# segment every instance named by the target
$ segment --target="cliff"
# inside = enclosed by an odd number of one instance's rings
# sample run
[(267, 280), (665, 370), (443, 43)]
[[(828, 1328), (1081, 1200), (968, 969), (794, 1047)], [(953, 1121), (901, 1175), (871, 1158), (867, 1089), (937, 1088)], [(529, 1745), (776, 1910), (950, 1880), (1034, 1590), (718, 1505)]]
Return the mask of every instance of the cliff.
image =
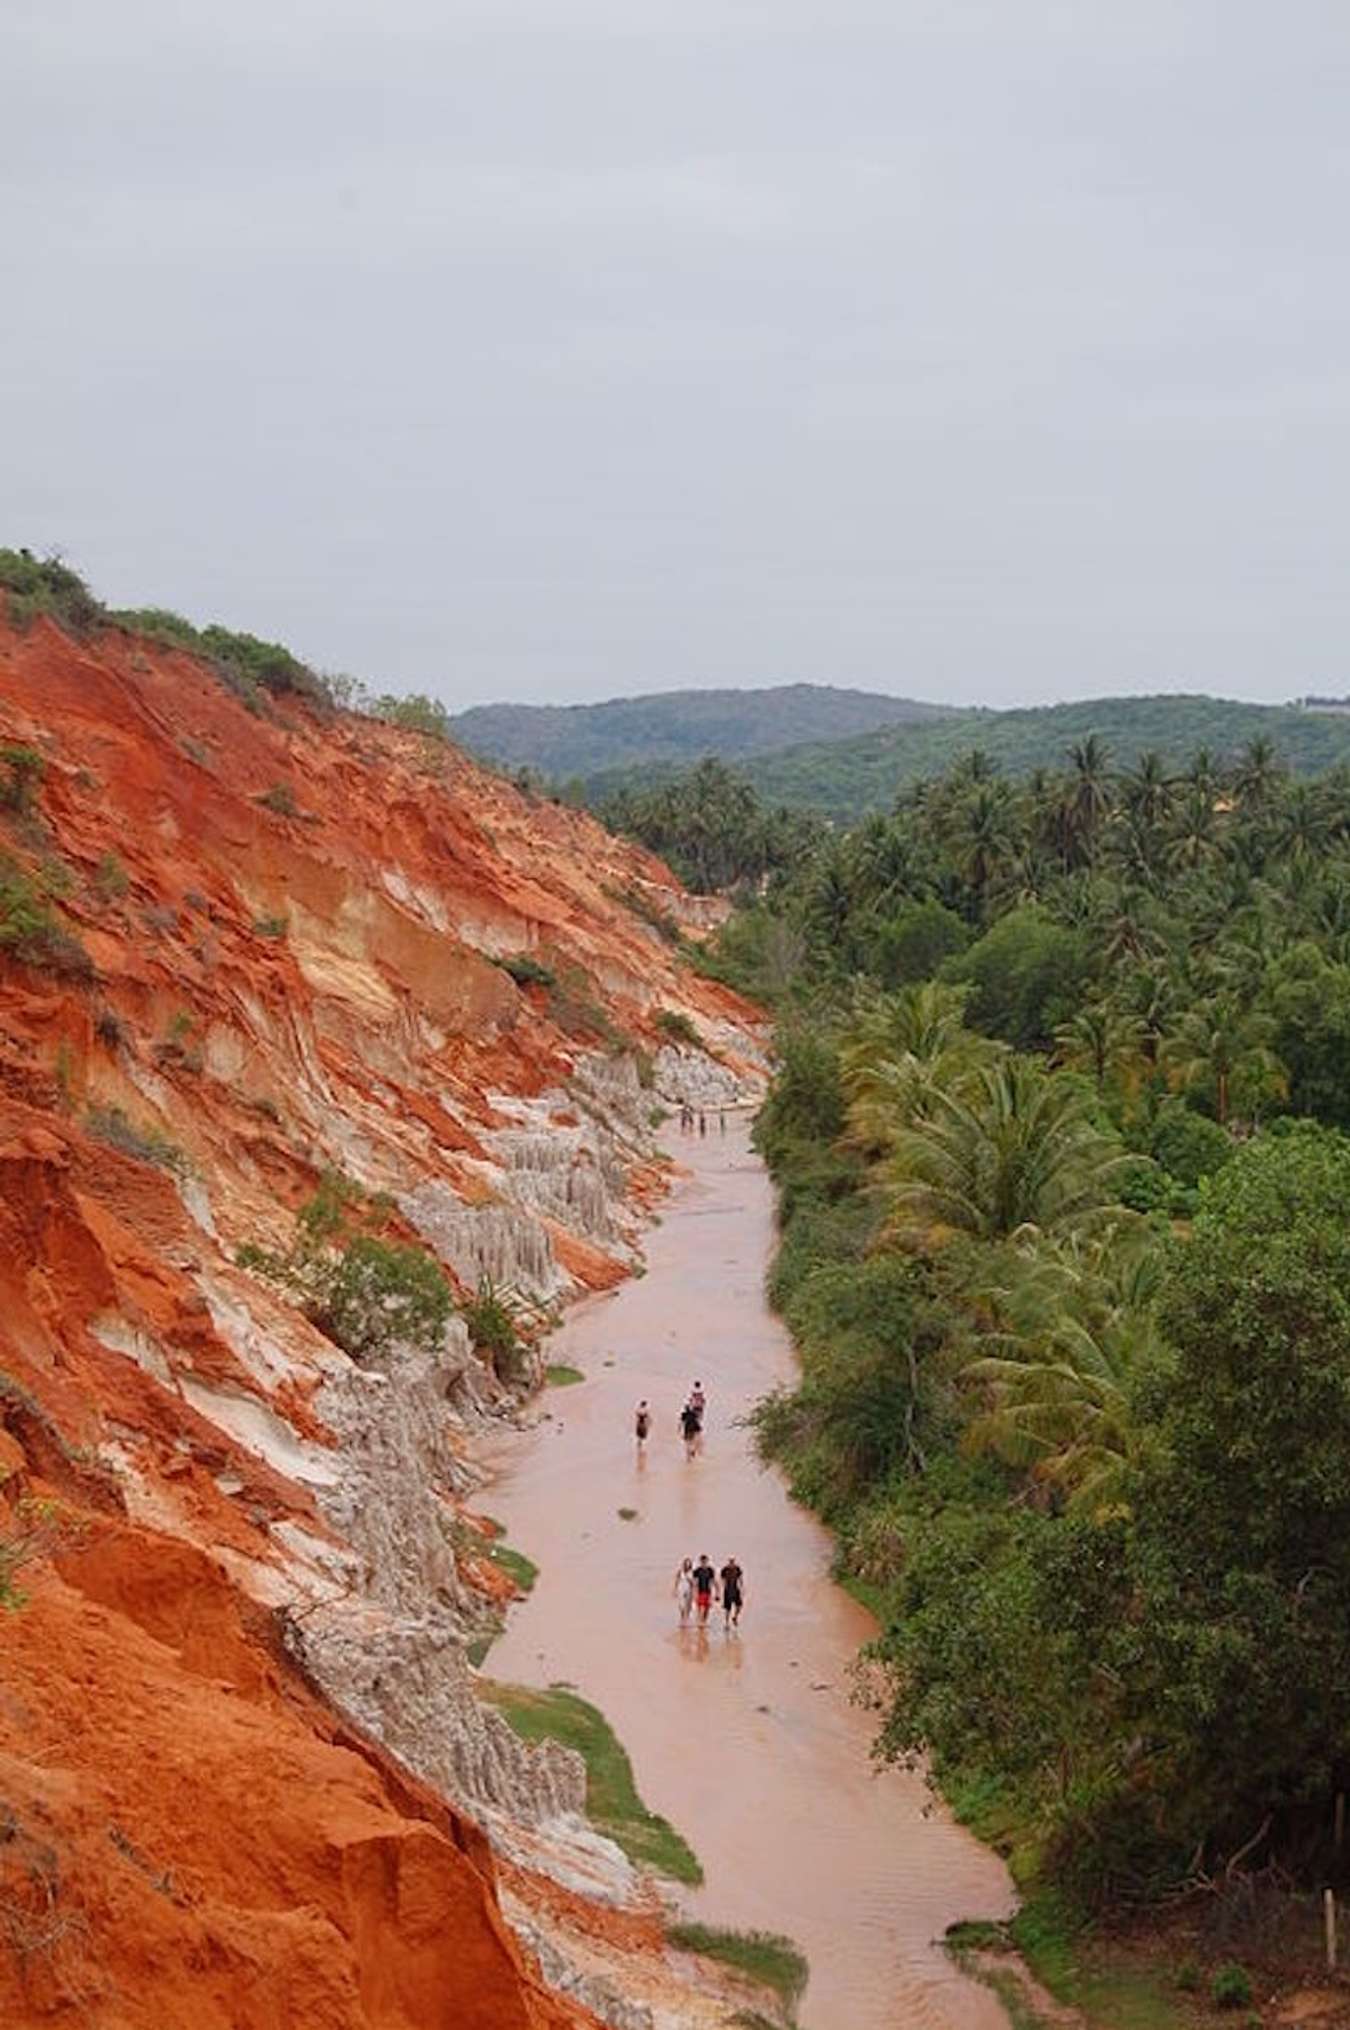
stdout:
[[(464, 1637), (487, 1623), (503, 1585), (467, 1512), (482, 1435), (527, 1405), (535, 1355), (470, 1332), (435, 1294), (548, 1308), (629, 1272), (663, 1174), (649, 1131), (662, 1099), (727, 1097), (756, 1076), (755, 1012), (686, 965), (668, 923), (699, 914), (660, 864), (577, 813), (520, 792), (442, 742), (292, 694), (238, 693), (207, 660), (111, 625), (76, 640), (40, 616), (22, 631), (0, 620), (0, 1596), (22, 1587), (25, 1604), (0, 1618), (0, 2021), (115, 2026), (561, 2026), (595, 2019), (545, 1987), (526, 1937), (559, 1903), (542, 1878), (596, 1867), (579, 1763), (563, 1749), (528, 1749), (473, 1698)], [(385, 1266), (412, 1263), (434, 1322), (400, 1338), (404, 1289), (379, 1282)], [(318, 1259), (344, 1264), (343, 1313), (314, 1301)], [(510, 1862), (516, 1930), (504, 1921), (490, 1836)]]

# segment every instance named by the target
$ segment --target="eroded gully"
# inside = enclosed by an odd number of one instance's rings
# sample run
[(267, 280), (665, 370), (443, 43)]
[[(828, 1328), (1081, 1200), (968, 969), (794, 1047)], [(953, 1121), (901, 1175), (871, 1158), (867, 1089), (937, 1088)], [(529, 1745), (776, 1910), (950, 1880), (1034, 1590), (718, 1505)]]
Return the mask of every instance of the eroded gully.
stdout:
[[(550, 1358), (582, 1369), (585, 1383), (548, 1393), (553, 1419), (511, 1447), (490, 1499), (514, 1543), (541, 1565), (539, 1582), (490, 1656), (494, 1677), (537, 1686), (566, 1680), (603, 1709), (629, 1752), (643, 1799), (677, 1825), (702, 1860), (706, 1883), (684, 1897), (689, 1913), (712, 1923), (785, 1932), (808, 1954), (812, 1977), (799, 2017), (806, 2030), (1006, 2030), (995, 1997), (957, 1972), (938, 1941), (957, 1918), (1006, 1916), (1014, 1899), (1003, 1864), (951, 1820), (918, 1773), (873, 1767), (869, 1752), (875, 1721), (850, 1700), (849, 1665), (874, 1624), (831, 1579), (828, 1535), (756, 1461), (740, 1419), (757, 1398), (795, 1371), (791, 1342), (764, 1302), (763, 1280), (773, 1241), (772, 1188), (739, 1119), (703, 1142), (681, 1139), (674, 1152), (686, 1168), (650, 1237), (647, 1275), (578, 1308), (550, 1344)], [(723, 1634), (719, 1612), (705, 1636), (679, 1629), (670, 1584), (679, 1557), (707, 1551), (717, 1567), (733, 1553), (746, 1571), (747, 1603), (740, 1636)], [(710, 1398), (704, 1456), (685, 1462), (676, 1417), (694, 1378)], [(632, 1406), (647, 1396), (656, 1422), (645, 1463), (634, 1456)]]

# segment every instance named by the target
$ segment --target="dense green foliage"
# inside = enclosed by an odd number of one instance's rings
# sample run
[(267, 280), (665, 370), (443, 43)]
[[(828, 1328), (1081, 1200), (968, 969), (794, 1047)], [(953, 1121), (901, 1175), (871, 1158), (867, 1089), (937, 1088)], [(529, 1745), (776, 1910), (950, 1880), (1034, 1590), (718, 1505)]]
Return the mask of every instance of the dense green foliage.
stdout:
[(391, 1211), (391, 1202), (378, 1194), (370, 1197), (340, 1171), (329, 1170), (297, 1216), (295, 1234), (289, 1248), (279, 1253), (249, 1244), (239, 1252), (241, 1265), (256, 1270), (281, 1285), (317, 1327), (359, 1363), (376, 1362), (400, 1345), (435, 1353), (442, 1345), (454, 1305), (450, 1286), (436, 1259), (420, 1247), (385, 1239), (378, 1230)]
[[(1094, 736), (1108, 747), (1122, 766), (1133, 766), (1145, 753), (1156, 752), (1172, 770), (1201, 748), (1227, 764), (1254, 740), (1276, 744), (1292, 769), (1301, 774), (1327, 769), (1350, 758), (1350, 716), (1286, 707), (1265, 706), (1201, 695), (1171, 695), (1105, 699), (1031, 709), (963, 712), (926, 723), (901, 725), (852, 738), (813, 743), (747, 758), (744, 773), (767, 803), (818, 810), (846, 825), (868, 811), (885, 811), (911, 784), (951, 768), (977, 747), (1003, 777), (1023, 778), (1056, 765), (1066, 747)], [(593, 793), (601, 797), (611, 785), (593, 784)]]
[(764, 808), (744, 778), (718, 760), (708, 759), (675, 780), (642, 790), (621, 791), (598, 807), (609, 828), (630, 834), (664, 857), (684, 883), (702, 893), (723, 890), (743, 883), (756, 884), (766, 875), (793, 867), (818, 842), (823, 830), (819, 822), (804, 814)]
[(879, 694), (824, 685), (796, 684), (757, 690), (686, 690), (572, 706), (495, 705), (470, 709), (450, 720), (451, 736), (477, 755), (510, 766), (528, 766), (556, 780), (593, 777), (604, 771), (658, 762), (685, 768), (711, 755), (730, 760), (799, 742), (835, 739), (890, 725), (939, 717), (944, 708)]
[(1298, 784), (1258, 742), (1223, 776), (1202, 756), (1177, 781), (1152, 757), (1122, 774), (1098, 742), (1082, 742), (1064, 770), (1013, 789), (977, 760), (911, 792), (895, 815), (823, 843), (728, 925), (713, 962), (763, 992), (775, 958), (781, 1064), (756, 1129), (780, 1190), (781, 1242), (769, 1285), (802, 1354), (800, 1383), (759, 1406), (759, 1443), (837, 1530), (842, 1570), (878, 1610), (882, 1753), (928, 1751), (945, 1782), (1013, 1826), (1021, 1860), (1078, 1906), (1114, 1906), (1269, 1861), (1317, 1882), (1337, 1879), (1332, 1816), (1350, 1765), (1350, 1139), (1350, 788), (1342, 774)]

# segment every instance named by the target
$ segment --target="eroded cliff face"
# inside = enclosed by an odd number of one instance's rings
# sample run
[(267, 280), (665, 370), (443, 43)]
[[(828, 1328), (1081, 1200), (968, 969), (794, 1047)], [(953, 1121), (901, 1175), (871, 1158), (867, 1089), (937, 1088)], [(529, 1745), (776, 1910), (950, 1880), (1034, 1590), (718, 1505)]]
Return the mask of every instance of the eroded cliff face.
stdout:
[[(545, 1306), (627, 1274), (663, 1177), (649, 1135), (660, 1094), (723, 1098), (756, 1078), (755, 1012), (690, 971), (650, 918), (695, 913), (662, 866), (577, 814), (520, 793), (435, 740), (284, 701), (253, 713), (194, 658), (109, 629), (78, 645), (43, 620), (21, 635), (0, 624), (0, 745), (40, 756), (1, 784), (0, 898), (0, 1543), (31, 1545), (22, 1613), (0, 1618), (0, 2020), (120, 2026), (535, 2026), (590, 2022), (556, 1916), (529, 1888), (543, 1873), (642, 1902), (615, 1852), (596, 1857), (579, 1762), (563, 1749), (528, 1749), (474, 1697), (463, 1644), (505, 1582), (479, 1555), (467, 1515), (482, 1435), (522, 1403), (455, 1319), (434, 1351), (401, 1347), (360, 1366), (317, 1330), (275, 1281), (238, 1265), (240, 1248), (284, 1251), (321, 1176), (337, 1170), (380, 1206), (385, 1234), (429, 1249), (464, 1294), (486, 1275)], [(503, 1918), (485, 1825), (511, 1861), (514, 1930)], [(663, 1013), (692, 1021), (711, 1054), (672, 1047)]]

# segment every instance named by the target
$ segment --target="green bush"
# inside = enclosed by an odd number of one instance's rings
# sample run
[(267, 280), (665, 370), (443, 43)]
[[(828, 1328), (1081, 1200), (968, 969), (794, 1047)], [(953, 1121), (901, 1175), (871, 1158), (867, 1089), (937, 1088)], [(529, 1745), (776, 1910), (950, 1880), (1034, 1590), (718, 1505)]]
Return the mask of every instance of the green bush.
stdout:
[(452, 737), (450, 716), (443, 702), (420, 693), (402, 697), (386, 695), (377, 699), (374, 710), (377, 717), (403, 729), (413, 731), (441, 741), (449, 742)]
[(7, 952), (33, 967), (86, 982), (95, 974), (91, 958), (78, 939), (61, 924), (47, 899), (51, 884), (41, 884), (10, 859), (0, 855), (0, 954)]
[(360, 1364), (378, 1360), (400, 1343), (434, 1354), (442, 1345), (454, 1305), (453, 1294), (437, 1260), (421, 1247), (383, 1240), (372, 1228), (387, 1217), (392, 1203), (383, 1193), (368, 1195), (340, 1170), (325, 1170), (312, 1197), (297, 1213), (295, 1236), (289, 1249), (280, 1255), (248, 1243), (238, 1251), (237, 1262), (283, 1285), (316, 1327)]
[(656, 1026), (673, 1044), (695, 1048), (703, 1048), (702, 1039), (693, 1021), (682, 1011), (661, 1009), (655, 1017)]
[(475, 1350), (488, 1354), (499, 1380), (515, 1385), (526, 1377), (526, 1361), (521, 1336), (517, 1304), (510, 1294), (499, 1289), (490, 1276), (484, 1273), (473, 1296), (462, 1299), (458, 1307)]
[(1233, 1157), (1235, 1145), (1222, 1127), (1216, 1122), (1183, 1106), (1171, 1105), (1161, 1114), (1151, 1139), (1151, 1152), (1155, 1162), (1183, 1186), (1194, 1187), (1204, 1178), (1221, 1169)]
[(259, 805), (275, 814), (289, 818), (293, 818), (299, 816), (299, 809), (293, 791), (287, 783), (277, 783), (254, 799)]
[(0, 768), (4, 772), (0, 782), (0, 807), (26, 815), (32, 811), (38, 787), (46, 772), (46, 760), (39, 750), (22, 744), (0, 745)]
[(163, 608), (117, 609), (106, 617), (130, 631), (166, 647), (186, 650), (210, 664), (217, 677), (251, 709), (258, 710), (265, 696), (296, 695), (317, 706), (331, 706), (332, 694), (328, 681), (281, 645), (214, 623), (200, 629), (183, 616)]
[(1243, 1967), (1235, 1962), (1227, 1962), (1215, 1970), (1210, 1983), (1210, 1997), (1216, 2007), (1224, 2010), (1249, 2007), (1253, 1993), (1250, 1979)]
[(867, 969), (888, 990), (927, 980), (936, 974), (944, 962), (964, 952), (970, 943), (970, 932), (960, 917), (935, 899), (909, 905), (893, 916), (881, 917), (866, 938)]
[(525, 951), (494, 959), (493, 962), (521, 988), (537, 985), (547, 990), (556, 987), (556, 976), (549, 966)]
[(93, 885), (98, 896), (106, 902), (120, 899), (126, 894), (130, 884), (128, 875), (124, 865), (116, 853), (107, 850), (101, 857), (94, 872)]
[(26, 549), (0, 549), (0, 587), (5, 593), (10, 623), (22, 632), (40, 615), (51, 618), (66, 631), (79, 637), (88, 634), (104, 616), (104, 609), (81, 578), (55, 556), (39, 559)]
[(288, 933), (288, 919), (283, 915), (265, 915), (254, 920), (253, 929), (256, 935), (270, 939), (283, 939)]
[(453, 1307), (453, 1296), (438, 1263), (419, 1247), (384, 1241), (369, 1234), (356, 1234), (326, 1266), (311, 1310), (314, 1324), (360, 1363), (382, 1356), (400, 1342), (432, 1353), (441, 1346)]
[(119, 1106), (108, 1105), (92, 1107), (86, 1117), (86, 1129), (94, 1138), (133, 1158), (168, 1170), (180, 1176), (186, 1174), (188, 1166), (182, 1151), (157, 1128), (134, 1124)]
[(1092, 972), (1091, 950), (1084, 934), (1055, 921), (1038, 905), (1027, 905), (1003, 915), (967, 952), (943, 966), (943, 977), (974, 988), (966, 1010), (969, 1024), (1022, 1050), (1047, 1049), (1058, 1026), (1071, 1017), (1083, 1001)]

